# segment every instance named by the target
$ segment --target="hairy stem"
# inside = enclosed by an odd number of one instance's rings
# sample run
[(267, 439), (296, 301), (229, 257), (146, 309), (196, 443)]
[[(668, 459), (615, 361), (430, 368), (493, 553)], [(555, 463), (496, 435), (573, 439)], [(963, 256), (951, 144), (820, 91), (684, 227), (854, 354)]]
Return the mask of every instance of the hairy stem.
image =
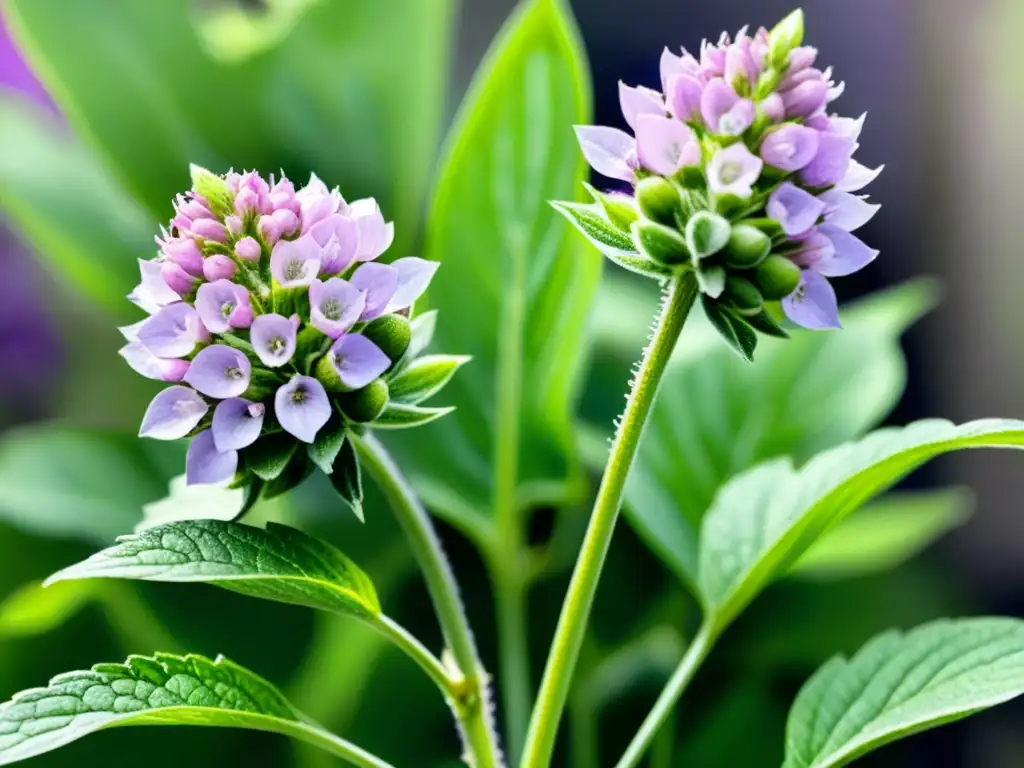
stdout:
[(463, 734), (472, 768), (501, 768), (502, 762), (489, 708), (488, 677), (479, 659), (474, 640), (459, 595), (455, 578), (427, 512), (385, 448), (371, 433), (352, 438), (362, 465), (378, 484), (393, 508), (423, 574), (448, 646), (463, 678), (455, 684), (450, 700)]
[(631, 768), (637, 765), (661, 728), (669, 717), (682, 694), (711, 649), (716, 635), (713, 625), (709, 622), (702, 626), (691, 643), (686, 653), (622, 757), (615, 768)]
[(658, 387), (697, 294), (696, 280), (691, 273), (686, 273), (670, 283), (652, 338), (634, 382), (621, 423), (613, 443), (584, 540), (562, 610), (531, 722), (520, 768), (543, 768), (550, 764), (559, 723), (566, 701), (602, 569), (611, 541), (622, 500), (625, 484), (653, 405)]

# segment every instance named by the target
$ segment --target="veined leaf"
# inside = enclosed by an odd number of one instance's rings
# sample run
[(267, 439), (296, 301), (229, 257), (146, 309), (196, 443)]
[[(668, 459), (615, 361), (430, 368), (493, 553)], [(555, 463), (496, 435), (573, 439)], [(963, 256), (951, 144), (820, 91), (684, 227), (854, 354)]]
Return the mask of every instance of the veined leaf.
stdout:
[(251, 596), (371, 619), (381, 614), (379, 600), (370, 578), (334, 547), (293, 528), (270, 522), (265, 530), (233, 522), (197, 520), (169, 524), (121, 537), (115, 545), (52, 576), (48, 583), (80, 578), (117, 578), (172, 582), (203, 582)]
[(849, 660), (838, 657), (825, 664), (802, 688), (788, 717), (785, 768), (833, 768), (842, 766), (890, 742), (959, 719), (1007, 701), (1024, 693), (1024, 622), (1006, 617), (932, 621), (905, 634), (890, 632), (873, 639)]
[(936, 491), (892, 493), (858, 511), (831, 530), (811, 546), (789, 571), (791, 576), (816, 580), (833, 580), (858, 576), (888, 570), (905, 562), (952, 529), (967, 521), (974, 499), (968, 490), (954, 488)]
[(785, 459), (767, 462), (733, 479), (721, 491), (704, 520), (701, 531), (698, 585), (706, 609), (719, 627), (725, 626), (769, 583), (787, 571), (820, 536), (875, 495), (883, 491), (932, 458), (956, 450), (989, 447), (1020, 448), (1024, 443), (1024, 422), (992, 419), (972, 422), (958, 426), (943, 420), (924, 420), (902, 428), (880, 429), (858, 442), (849, 443), (819, 454), (798, 471)]
[(100, 664), (87, 671), (69, 672), (54, 678), (47, 687), (24, 691), (0, 706), (0, 765), (6, 765), (49, 752), (91, 733), (109, 728), (133, 725), (182, 725), (245, 728), (282, 734), (312, 743), (365, 768), (386, 768), (387, 764), (337, 737), (307, 723), (271, 684), (224, 658), (213, 661), (197, 655), (179, 656), (160, 654), (150, 657), (132, 656), (123, 664)]
[(747, 364), (698, 323), (688, 324), (657, 399), (626, 489), (626, 515), (645, 541), (683, 581), (693, 585), (697, 572), (697, 544), (700, 522), (719, 489), (731, 477), (768, 458), (790, 454), (800, 464), (821, 450), (858, 437), (884, 417), (896, 404), (905, 386), (906, 364), (898, 343), (903, 332), (936, 302), (934, 285), (919, 281), (859, 302), (843, 312), (845, 331), (834, 333), (797, 332), (787, 341), (761, 337), (757, 364)]
[(570, 419), (586, 345), (583, 326), (600, 271), (600, 255), (588, 247), (547, 202), (551, 199), (572, 199), (581, 189), (585, 168), (571, 127), (589, 118), (590, 102), (585, 62), (568, 9), (559, 0), (526, 0), (509, 20), (479, 70), (450, 135), (428, 223), (427, 256), (443, 263), (427, 294), (425, 304), (440, 311), (436, 335), (444, 352), (473, 355), (473, 360), (445, 388), (445, 400), (458, 408), (446, 418), (403, 434), (390, 444), (431, 507), (456, 522), (462, 513), (447, 502), (454, 496), (483, 516), (494, 505), (493, 517), (506, 517), (530, 501), (558, 499), (581, 492), (582, 477), (572, 452)]

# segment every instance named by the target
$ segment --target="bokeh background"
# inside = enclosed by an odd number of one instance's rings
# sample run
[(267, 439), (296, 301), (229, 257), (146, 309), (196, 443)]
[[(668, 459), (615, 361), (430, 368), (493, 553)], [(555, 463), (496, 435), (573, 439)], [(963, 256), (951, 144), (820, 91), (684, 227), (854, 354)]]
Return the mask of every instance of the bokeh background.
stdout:
[[(941, 414), (955, 420), (1024, 414), (1020, 286), (1024, 284), (1021, 120), (1024, 116), (1024, 64), (1016, 48), (1024, 30), (1024, 6), (1017, 0), (805, 0), (809, 38), (848, 86), (841, 105), (846, 114), (870, 113), (859, 156), (868, 165), (887, 164), (871, 194), (885, 206), (863, 233), (883, 254), (873, 266), (837, 285), (846, 300), (918, 275), (937, 276), (945, 290), (942, 305), (906, 335), (910, 385), (891, 422)], [(783, 585), (757, 605), (700, 676), (680, 711), (678, 765), (772, 767), (780, 762), (785, 711), (801, 681), (832, 652), (853, 650), (876, 631), (947, 614), (1024, 615), (1024, 474), (1015, 455), (984, 452), (941, 460), (911, 478), (914, 487), (966, 484), (976, 495), (971, 522), (895, 572), (840, 583)], [(0, 599), (88, 553), (109, 538), (71, 535), (42, 517), (26, 518), (33, 483), (46, 484), (48, 471), (81, 477), (80, 492), (49, 513), (110, 516), (104, 535), (119, 533), (144, 502), (159, 498), (174, 461), (140, 452), (132, 433), (152, 388), (120, 363), (111, 313), (78, 295), (52, 265), (42, 261), (0, 220), (0, 428), (20, 439), (0, 445)], [(17, 621), (0, 622), (0, 695), (40, 683), (56, 672), (157, 649), (226, 654), (285, 686), (300, 707), (405, 766), (455, 766), (438, 757), (457, 748), (442, 706), (418, 675), (367, 632), (343, 622), (204, 589), (104, 584), (52, 608), (20, 605)], [(793, 8), (787, 0), (572, 0), (593, 71), (597, 122), (619, 124), (616, 81), (654, 85), (663, 45), (697, 47), (700, 40), (748, 24), (771, 24)], [(332, 762), (275, 738), (218, 731), (167, 729), (102, 734), (34, 763), (40, 766), (133, 766), (142, 755), (152, 765), (327, 766)], [(357, 530), (316, 486), (297, 495), (285, 513), (358, 549), (399, 617), (428, 638), (437, 638), (427, 599), (385, 514)], [(863, 765), (1014, 768), (1024, 763), (1024, 705), (1019, 702), (900, 744), (863, 761)], [(619, 606), (679, 589), (625, 525), (617, 538), (597, 625), (607, 650), (628, 647)], [(617, 754), (676, 654), (680, 638), (668, 631), (637, 650), (643, 675), (636, 686), (605, 680), (611, 700), (596, 729), (605, 761)], [(463, 0), (453, 24), (455, 53), (449, 95), (438, 107), (448, 120), (488, 44), (513, 6), (512, 0)], [(36, 103), (57, 147), (82, 144), (0, 26), (0, 87)], [(462, 579), (487, 661), (493, 666), (492, 600), (477, 555), (447, 527), (442, 531)], [(66, 459), (32, 438), (45, 422), (72, 446), (78, 428), (103, 429), (109, 453), (92, 464)], [(533, 664), (540, 667), (566, 580), (559, 575), (536, 589), (531, 600)], [(597, 355), (605, 360), (588, 409), (614, 415), (628, 363), (597, 339)], [(246, 34), (285, 37), (305, 22), (273, 16), (270, 31), (256, 26), (231, 43), (244, 50)], [(196, 25), (209, 24), (232, 0), (198, 0), (187, 5)], [(0, 171), (18, 148), (0, 110)], [(225, 84), (188, 83), (196, 107), (231, 94), (202, 92)], [(278, 161), (286, 169), (308, 170), (310, 156), (297, 152)], [(531, 533), (539, 541), (550, 535), (551, 522), (540, 512)], [(257, 0), (236, 3), (256, 18), (269, 11)], [(100, 82), (117, 110), (118, 81)], [(163, 46), (165, 40), (118, 41), (111, 44)], [(128, 54), (96, 78), (132, 65)], [(308, 53), (311, 77), (323, 48)], [(237, 131), (244, 132), (245, 103), (239, 103)], [(621, 320), (645, 328), (647, 316)], [(429, 129), (420, 141), (440, 141)]]

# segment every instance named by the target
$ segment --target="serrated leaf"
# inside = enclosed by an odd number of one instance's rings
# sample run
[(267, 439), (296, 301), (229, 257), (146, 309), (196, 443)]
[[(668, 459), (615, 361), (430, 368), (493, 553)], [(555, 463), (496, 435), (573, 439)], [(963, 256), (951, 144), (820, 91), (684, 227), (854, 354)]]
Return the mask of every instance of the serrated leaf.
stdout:
[(735, 478), (722, 489), (704, 520), (701, 531), (698, 581), (704, 605), (719, 626), (727, 625), (765, 586), (788, 570), (822, 534), (874, 496), (883, 491), (932, 458), (951, 451), (985, 447), (1019, 447), (1024, 445), (1024, 422), (992, 419), (972, 422), (958, 426), (943, 420), (924, 420), (902, 428), (880, 429), (858, 442), (849, 443), (819, 454), (798, 471), (788, 459), (773, 460)]
[(397, 376), (389, 382), (389, 394), (391, 403), (414, 405), (433, 396), (447, 384), (458, 369), (471, 359), (467, 356), (445, 355), (430, 355), (417, 358)]
[(707, 295), (702, 295), (702, 302), (706, 315), (719, 333), (740, 356), (748, 362), (752, 362), (758, 341), (757, 336), (754, 332), (744, 321), (732, 314), (729, 310), (722, 308)]
[(59, 572), (49, 579), (48, 583), (87, 578), (113, 578), (168, 582), (189, 582), (210, 583), (245, 595), (365, 618), (375, 618), (380, 612), (379, 600), (370, 578), (333, 546), (287, 526), (271, 523), (264, 529), (233, 522), (198, 520), (170, 524), (120, 538), (115, 545)]
[(380, 416), (368, 425), (375, 429), (401, 429), (420, 426), (436, 420), (454, 411), (455, 407), (426, 407), (396, 403), (390, 403)]
[(790, 570), (790, 575), (815, 580), (834, 580), (859, 576), (891, 569), (910, 559), (946, 533), (967, 521), (973, 502), (973, 495), (963, 489), (954, 488), (937, 491), (892, 493), (858, 511), (815, 542)]
[(310, 460), (315, 464), (326, 474), (330, 475), (333, 471), (334, 463), (346, 438), (346, 426), (337, 413), (332, 413), (331, 419), (317, 434), (314, 442), (307, 447), (307, 453)]
[(787, 725), (785, 768), (837, 768), (895, 740), (954, 721), (1024, 694), (1024, 621), (1002, 617), (932, 621), (905, 634), (890, 632), (874, 638), (849, 660), (837, 656), (825, 665), (803, 686), (791, 709)]
[[(452, 416), (404, 433), (388, 445), (433, 512), (464, 528), (518, 514), (523, 505), (582, 497), (585, 480), (572, 444), (572, 423), (586, 349), (586, 321), (603, 262), (546, 201), (579, 199), (587, 169), (570, 126), (590, 122), (589, 73), (568, 4), (549, 0), (524, 0), (505, 24), (477, 72), (455, 120), (441, 161), (427, 226), (425, 256), (443, 263), (424, 298), (424, 306), (442, 311), (437, 331), (439, 349), (475, 358), (445, 389), (445, 399), (458, 408)], [(514, 459), (503, 456), (512, 448)]]
[(262, 436), (243, 452), (244, 466), (262, 480), (270, 481), (281, 476), (298, 449), (298, 442), (292, 435), (282, 432)]
[(329, 477), (331, 484), (361, 522), (365, 522), (363, 507), (364, 496), (361, 469), (352, 439), (346, 439), (336, 460), (333, 471)]
[[(767, 459), (791, 454), (799, 465), (819, 451), (857, 437), (879, 422), (897, 403), (906, 381), (906, 364), (898, 343), (903, 332), (936, 302), (934, 285), (919, 281), (872, 297), (843, 310), (844, 332), (832, 334), (796, 330), (788, 341), (760, 338), (757, 364), (749, 365), (719, 341), (709, 327), (689, 323), (662, 385), (626, 489), (625, 514), (646, 542), (682, 580), (693, 586), (697, 572), (697, 545), (700, 522), (721, 486), (731, 477)], [(618, 316), (630, 316), (640, 309), (611, 307)], [(632, 350), (645, 343), (640, 334), (627, 345)]]
[(600, 251), (606, 254), (610, 251), (615, 254), (630, 255), (639, 255), (633, 240), (628, 234), (624, 233), (606, 218), (603, 208), (598, 204), (555, 201), (550, 204), (567, 219)]
[(178, 656), (158, 653), (153, 657), (129, 657), (125, 664), (100, 664), (87, 671), (68, 672), (52, 679), (47, 687), (26, 690), (0, 706), (0, 765), (6, 765), (52, 751), (89, 734), (110, 728), (137, 725), (181, 725), (244, 728), (277, 733), (309, 742), (361, 766), (385, 766), (384, 761), (368, 762), (366, 752), (308, 723), (270, 683), (221, 656), (213, 661), (198, 655)]

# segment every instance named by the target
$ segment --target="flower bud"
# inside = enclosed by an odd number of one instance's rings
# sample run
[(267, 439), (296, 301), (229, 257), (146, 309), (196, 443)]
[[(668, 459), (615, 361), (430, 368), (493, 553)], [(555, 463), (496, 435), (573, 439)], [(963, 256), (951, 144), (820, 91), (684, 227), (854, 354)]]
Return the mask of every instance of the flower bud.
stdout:
[(801, 272), (800, 268), (787, 258), (780, 255), (771, 255), (756, 267), (754, 276), (756, 284), (762, 295), (766, 300), (780, 300), (791, 294), (800, 282)]
[(396, 314), (386, 314), (370, 322), (363, 330), (363, 335), (374, 343), (389, 359), (393, 365), (402, 358), (409, 346), (412, 336), (411, 323), (406, 317)]
[(210, 210), (218, 216), (222, 217), (234, 212), (234, 196), (224, 179), (197, 165), (193, 164), (190, 169), (193, 187), (196, 193), (207, 201)]
[(161, 275), (165, 283), (176, 293), (183, 297), (188, 295), (193, 289), (198, 281), (196, 278), (189, 274), (177, 264), (172, 262), (165, 262), (161, 269)]
[(676, 216), (681, 213), (680, 191), (677, 185), (671, 181), (659, 176), (651, 176), (639, 182), (636, 188), (636, 199), (640, 209), (646, 217), (656, 222), (673, 227), (676, 223)]
[(634, 198), (628, 195), (617, 193), (602, 193), (585, 183), (586, 187), (593, 198), (602, 208), (609, 222), (622, 232), (628, 233), (633, 222), (639, 218)]
[(763, 308), (763, 297), (754, 284), (750, 281), (743, 277), (733, 275), (727, 278), (725, 287), (724, 296), (735, 309), (742, 315), (759, 315)]
[(163, 242), (161, 251), (166, 259), (177, 264), (190, 274), (197, 277), (203, 274), (203, 254), (193, 238), (186, 237), (184, 238), (169, 238)]
[(754, 267), (770, 254), (772, 246), (771, 238), (756, 227), (744, 223), (733, 226), (726, 249), (726, 262), (729, 266), (741, 269), (746, 269)]
[(280, 209), (269, 215), (264, 215), (259, 218), (257, 228), (260, 234), (272, 245), (276, 244), (282, 237), (292, 234), (298, 229), (299, 223), (298, 216), (290, 210)]
[(234, 261), (224, 254), (216, 253), (206, 258), (203, 265), (203, 274), (206, 279), (211, 282), (223, 279), (229, 279), (233, 277), (237, 270), (237, 266)]
[(804, 18), (802, 9), (797, 9), (776, 25), (769, 34), (769, 61), (774, 68), (784, 70), (788, 63), (790, 53), (802, 44), (804, 33)]
[(808, 80), (787, 91), (781, 93), (787, 116), (791, 118), (806, 118), (820, 111), (828, 103), (829, 85), (823, 80)]
[(657, 223), (640, 219), (632, 225), (633, 239), (639, 250), (655, 262), (662, 264), (681, 264), (690, 260), (690, 253), (687, 248), (687, 243), (677, 230)]
[(364, 423), (372, 421), (378, 417), (388, 405), (389, 399), (389, 391), (388, 386), (384, 380), (378, 378), (360, 390), (340, 395), (338, 401), (341, 411), (350, 419), (358, 423)]
[(192, 234), (203, 239), (223, 243), (227, 242), (227, 230), (223, 224), (218, 221), (211, 219), (198, 219), (193, 221), (190, 230)]
[(226, 228), (232, 237), (237, 237), (242, 233), (244, 226), (242, 218), (240, 216), (232, 214), (233, 215), (226, 216), (224, 222)]
[(260, 244), (253, 238), (248, 236), (239, 240), (235, 246), (235, 253), (237, 257), (245, 261), (252, 262), (257, 262), (260, 260), (262, 251)]
[(689, 220), (686, 227), (686, 243), (690, 252), (696, 260), (704, 259), (721, 251), (729, 243), (731, 232), (731, 226), (727, 219), (708, 211), (700, 211)]

